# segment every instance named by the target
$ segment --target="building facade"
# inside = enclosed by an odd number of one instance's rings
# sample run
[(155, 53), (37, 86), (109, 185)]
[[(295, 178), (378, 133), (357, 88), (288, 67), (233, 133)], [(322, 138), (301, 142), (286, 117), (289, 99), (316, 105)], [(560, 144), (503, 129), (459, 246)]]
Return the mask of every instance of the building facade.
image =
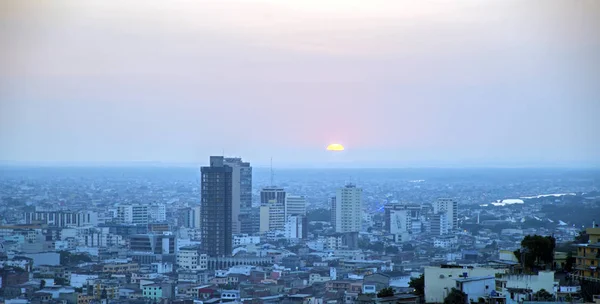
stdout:
[(224, 158), (221, 156), (210, 156), (210, 167), (201, 167), (201, 233), (204, 250), (210, 257), (221, 256), (229, 256), (232, 252), (232, 174), (232, 168), (224, 164)]
[(149, 221), (149, 210), (147, 205), (131, 204), (129, 205), (121, 205), (117, 207), (117, 222), (122, 224), (147, 225)]
[(231, 215), (232, 219), (232, 234), (241, 233), (241, 227), (242, 225), (241, 220), (245, 218), (240, 218), (240, 214), (248, 212), (252, 206), (252, 168), (248, 162), (243, 162), (241, 158), (223, 158), (223, 164), (232, 168), (232, 185), (231, 189), (232, 203)]
[(285, 215), (286, 217), (293, 216), (305, 216), (306, 214), (306, 199), (304, 196), (286, 195), (285, 200)]
[(440, 213), (444, 212), (447, 219), (448, 230), (450, 231), (458, 229), (458, 203), (455, 199), (447, 198), (439, 198), (433, 205), (433, 209), (434, 213)]
[(362, 227), (362, 216), (363, 212), (362, 210), (363, 194), (361, 189), (352, 184), (349, 184), (344, 187), (337, 190), (335, 208), (335, 232), (360, 232)]
[(268, 231), (279, 230), (283, 231), (285, 228), (285, 213), (286, 193), (283, 188), (273, 187), (267, 187), (261, 190), (260, 228), (260, 232), (263, 233)]

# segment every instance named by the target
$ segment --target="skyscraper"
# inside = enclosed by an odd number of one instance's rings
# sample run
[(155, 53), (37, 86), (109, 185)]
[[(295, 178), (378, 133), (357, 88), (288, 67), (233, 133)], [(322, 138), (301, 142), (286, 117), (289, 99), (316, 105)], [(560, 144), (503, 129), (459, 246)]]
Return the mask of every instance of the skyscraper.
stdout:
[(261, 200), (260, 223), (260, 232), (265, 232), (271, 230), (285, 230), (285, 211), (286, 193), (283, 188), (273, 187), (267, 187), (261, 190)]
[(223, 158), (224, 165), (232, 167), (232, 232), (235, 234), (240, 233), (242, 224), (240, 221), (246, 217), (239, 218), (241, 213), (249, 213), (252, 206), (252, 168), (248, 162), (243, 162), (241, 158)]
[(223, 156), (210, 156), (210, 167), (201, 167), (201, 233), (202, 245), (206, 253), (211, 257), (232, 255), (232, 180), (233, 169), (225, 164)]
[(448, 226), (447, 230), (451, 231), (452, 230), (458, 230), (458, 203), (456, 200), (448, 198), (440, 198), (435, 202), (433, 204), (433, 209), (434, 213), (440, 213), (445, 212), (447, 220), (446, 221)]
[(362, 225), (362, 189), (357, 187), (353, 184), (349, 184), (344, 187), (337, 190), (335, 204), (335, 232), (360, 232)]

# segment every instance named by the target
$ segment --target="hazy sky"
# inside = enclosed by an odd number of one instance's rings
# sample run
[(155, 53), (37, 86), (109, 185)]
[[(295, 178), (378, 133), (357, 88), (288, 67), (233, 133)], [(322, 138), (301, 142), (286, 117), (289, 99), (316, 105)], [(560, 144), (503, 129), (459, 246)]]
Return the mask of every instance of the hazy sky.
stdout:
[[(239, 155), (259, 166), (268, 164), (270, 156), (278, 166), (347, 166), (514, 165), (600, 164), (600, 1), (565, 0), (561, 1), (332, 0), (210, 1), (99, 0), (47, 1), (4, 0), (0, 2), (0, 160), (17, 161), (72, 162), (148, 161), (206, 163), (210, 154)], [(334, 141), (344, 144), (347, 150), (342, 155), (324, 151), (326, 146)]]

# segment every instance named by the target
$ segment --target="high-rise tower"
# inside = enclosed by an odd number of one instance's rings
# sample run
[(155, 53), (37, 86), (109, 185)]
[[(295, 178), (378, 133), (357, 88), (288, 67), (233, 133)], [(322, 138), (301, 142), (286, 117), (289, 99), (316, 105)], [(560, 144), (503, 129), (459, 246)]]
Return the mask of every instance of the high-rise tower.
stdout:
[(232, 168), (232, 231), (234, 234), (241, 233), (242, 220), (247, 220), (245, 216), (240, 217), (240, 214), (250, 213), (250, 210), (252, 206), (252, 168), (248, 162), (243, 162), (241, 158), (224, 158), (224, 165), (228, 166)]
[(362, 201), (363, 203), (362, 194), (362, 189), (357, 187), (353, 184), (349, 184), (344, 187), (337, 190), (335, 204), (335, 232), (360, 232), (362, 225)]
[(232, 182), (233, 168), (224, 164), (224, 157), (220, 156), (210, 156), (210, 167), (201, 167), (201, 233), (202, 245), (206, 253), (210, 256), (229, 256), (232, 252)]

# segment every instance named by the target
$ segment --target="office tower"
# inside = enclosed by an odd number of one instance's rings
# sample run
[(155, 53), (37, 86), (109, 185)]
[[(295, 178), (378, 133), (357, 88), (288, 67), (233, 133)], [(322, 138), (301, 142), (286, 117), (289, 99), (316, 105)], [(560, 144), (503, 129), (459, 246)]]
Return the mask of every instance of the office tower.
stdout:
[(232, 168), (224, 164), (224, 158), (221, 156), (210, 156), (210, 167), (201, 167), (201, 234), (202, 244), (205, 251), (210, 257), (225, 256), (229, 256), (232, 252), (232, 196)]
[(148, 206), (144, 205), (132, 204), (134, 205), (122, 205), (117, 207), (117, 220), (119, 223), (126, 224), (147, 225), (148, 223), (149, 213)]
[(285, 215), (287, 219), (287, 217), (296, 215), (305, 216), (306, 214), (306, 200), (304, 196), (303, 196), (286, 195), (285, 200)]
[(261, 233), (274, 230), (285, 230), (285, 209), (286, 193), (283, 188), (271, 187), (267, 187), (261, 190), (260, 226), (260, 231)]
[(223, 164), (232, 168), (232, 232), (235, 234), (240, 233), (242, 224), (240, 218), (240, 214), (248, 212), (252, 205), (252, 168), (248, 162), (243, 162), (241, 158), (224, 158)]
[(334, 230), (336, 229), (336, 197), (334, 196), (330, 198), (330, 222)]
[(338, 189), (336, 194), (335, 223), (335, 232), (360, 232), (362, 224), (362, 189), (357, 187), (353, 184), (349, 184), (344, 187)]
[(447, 198), (439, 198), (433, 205), (433, 209), (434, 213), (438, 213), (445, 212), (447, 219), (448, 229), (449, 231), (458, 229), (458, 203), (456, 200)]

